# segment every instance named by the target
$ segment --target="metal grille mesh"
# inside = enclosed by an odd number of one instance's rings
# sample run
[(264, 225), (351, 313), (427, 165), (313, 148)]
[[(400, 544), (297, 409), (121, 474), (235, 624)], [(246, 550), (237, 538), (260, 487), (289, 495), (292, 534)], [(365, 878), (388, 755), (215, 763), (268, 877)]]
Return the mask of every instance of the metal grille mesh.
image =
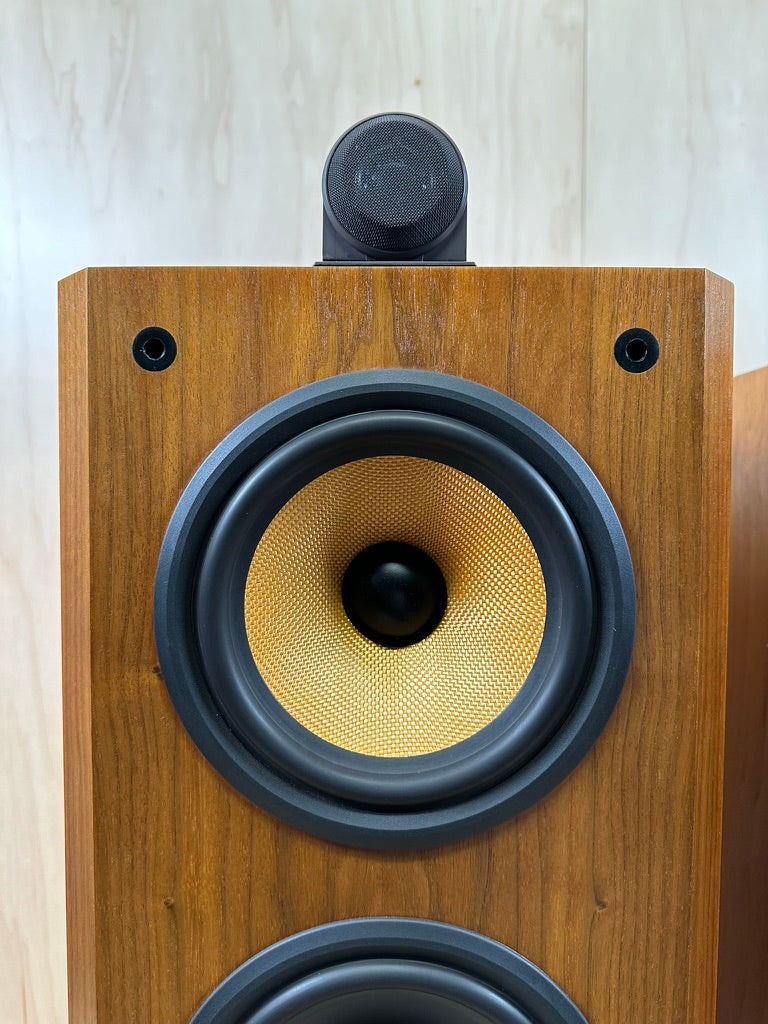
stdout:
[(464, 175), (460, 157), (450, 139), (437, 128), (422, 120), (404, 115), (380, 115), (358, 125), (342, 138), (329, 160), (326, 180), (329, 205), (336, 218), (349, 234), (363, 245), (385, 251), (404, 253), (427, 245), (439, 237), (453, 222), (460, 210), (464, 191)]
[[(528, 535), (510, 509), (491, 491), (468, 475), (435, 461), (388, 455), (351, 462), (319, 476), (286, 503), (264, 533), (252, 558), (243, 601), (246, 630), (254, 660), (265, 682), (284, 709), (311, 732), (347, 750), (378, 756), (411, 756), (443, 749), (471, 736), (493, 720), (513, 700), (531, 670), (541, 645), (546, 611), (546, 592), (541, 565)], [(351, 558), (364, 547), (383, 540), (400, 540), (423, 548), (441, 566), (448, 589), (448, 606), (442, 622), (429, 637), (409, 647), (389, 650), (360, 635), (346, 617), (341, 600), (341, 578)]]

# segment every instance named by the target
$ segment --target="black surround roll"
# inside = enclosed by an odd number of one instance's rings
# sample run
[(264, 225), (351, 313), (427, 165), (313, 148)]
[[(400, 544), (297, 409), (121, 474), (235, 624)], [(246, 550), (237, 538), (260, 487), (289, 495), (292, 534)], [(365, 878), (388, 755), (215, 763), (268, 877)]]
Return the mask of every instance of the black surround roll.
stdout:
[[(546, 423), (507, 397), (474, 383), (436, 373), (403, 370), (354, 373), (308, 385), (268, 405), (241, 424), (212, 452), (185, 490), (169, 524), (159, 559), (155, 595), (155, 633), (164, 680), (178, 713), (200, 750), (231, 784), (256, 803), (291, 824), (336, 842), (371, 847), (414, 847), (434, 845), (476, 833), (523, 810), (558, 784), (588, 751), (607, 721), (624, 683), (634, 636), (634, 580), (627, 546), (616, 513), (594, 474), (569, 444)], [(418, 458), (470, 476), (517, 518), (535, 551), (546, 588), (546, 618), (533, 666), (513, 700), (486, 724), (458, 742), (414, 756), (373, 756), (316, 734), (283, 706), (257, 667), (244, 620), (243, 596), (254, 551), (281, 510), (312, 481), (358, 460)], [(298, 695), (312, 680), (289, 679)]]
[(371, 918), (336, 922), (296, 934), (263, 951), (231, 973), (201, 1006), (190, 1024), (433, 1024), (587, 1024), (582, 1014), (551, 978), (511, 949), (476, 933), (434, 921), (394, 918)]

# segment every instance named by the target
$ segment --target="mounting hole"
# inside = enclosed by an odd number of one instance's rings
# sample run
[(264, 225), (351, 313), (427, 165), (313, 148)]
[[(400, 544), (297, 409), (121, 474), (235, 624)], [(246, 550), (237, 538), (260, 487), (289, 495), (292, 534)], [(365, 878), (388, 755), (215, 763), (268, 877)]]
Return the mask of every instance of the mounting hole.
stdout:
[(631, 328), (619, 335), (614, 346), (614, 353), (617, 363), (626, 371), (632, 373), (643, 373), (655, 365), (659, 357), (659, 342), (653, 334), (642, 328)]
[(155, 336), (151, 336), (143, 343), (142, 350), (143, 354), (151, 361), (156, 362), (162, 358), (166, 352), (166, 344), (164, 340)]
[(144, 369), (151, 371), (160, 371), (169, 367), (176, 357), (177, 347), (175, 339), (167, 330), (154, 326), (141, 329), (134, 339), (132, 348), (134, 360)]
[(625, 345), (625, 351), (629, 360), (636, 363), (641, 362), (647, 357), (648, 351), (648, 346), (644, 338), (634, 337)]

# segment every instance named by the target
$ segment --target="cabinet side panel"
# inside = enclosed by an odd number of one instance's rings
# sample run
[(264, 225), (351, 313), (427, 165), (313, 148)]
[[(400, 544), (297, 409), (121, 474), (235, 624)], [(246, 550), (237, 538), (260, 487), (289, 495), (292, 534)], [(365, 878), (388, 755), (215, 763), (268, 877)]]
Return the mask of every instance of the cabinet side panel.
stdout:
[(63, 704), (67, 934), (70, 1024), (93, 1024), (97, 1021), (92, 773), (90, 655), (90, 588), (89, 467), (87, 357), (87, 270), (61, 282), (59, 289), (59, 382)]
[(734, 389), (730, 603), (724, 799), (718, 1017), (721, 1024), (761, 1024), (765, 1019), (765, 978), (768, 959), (768, 887), (765, 868), (768, 863), (768, 367), (735, 378)]
[(731, 391), (733, 348), (733, 285), (706, 270), (703, 275), (704, 352), (702, 402), (702, 464), (701, 511), (700, 619), (696, 701), (693, 843), (691, 881), (691, 954), (689, 976), (689, 1020), (703, 1023), (715, 1020), (718, 937), (720, 867), (727, 641), (731, 448), (730, 439), (732, 408)]

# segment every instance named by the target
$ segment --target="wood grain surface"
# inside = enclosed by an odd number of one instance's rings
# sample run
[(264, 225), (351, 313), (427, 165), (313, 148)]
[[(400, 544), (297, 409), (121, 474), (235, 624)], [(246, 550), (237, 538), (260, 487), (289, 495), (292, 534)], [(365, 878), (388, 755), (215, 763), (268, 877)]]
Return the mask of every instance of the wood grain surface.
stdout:
[(0, 18), (0, 324), (3, 340), (0, 409), (0, 646), (0, 1023), (64, 1024), (66, 1018), (60, 678), (55, 282), (80, 267), (95, 264), (312, 263), (320, 249), (319, 173), (331, 141), (354, 120), (376, 111), (401, 108), (430, 117), (450, 131), (464, 153), (470, 174), (469, 243), (471, 257), (486, 265), (604, 263), (711, 266), (736, 282), (736, 368), (745, 371), (768, 361), (766, 190), (768, 132), (765, 75), (766, 7), (751, 0), (696, 5), (684, 0), (547, 0), (326, 0), (321, 6), (306, 0), (178, 0), (89, 3), (84, 0), (5, 0)]
[[(72, 1024), (185, 1024), (199, 1001), (234, 967), (264, 946), (301, 928), (337, 918), (377, 914), (433, 917), (480, 930), (516, 948), (551, 974), (595, 1024), (703, 1024), (714, 1021), (719, 878), (730, 475), (731, 289), (703, 271), (264, 268), (260, 269), (89, 270), (62, 284), (63, 414), (68, 427), (62, 465), (62, 491), (71, 495), (64, 522), (66, 636), (73, 636), (72, 618), (88, 618), (89, 647), (73, 637), (72, 661), (65, 665), (65, 712), (80, 741), (68, 746), (69, 915), (74, 940)], [(554, 424), (586, 458), (609, 493), (626, 531), (638, 581), (638, 630), (633, 666), (617, 710), (594, 749), (560, 788), (527, 813), (486, 835), (428, 852), (374, 853), (334, 846), (277, 823), (229, 788), (199, 754), (175, 717), (159, 673), (151, 629), (152, 579), (165, 525), (184, 485), (213, 445), (250, 412), (288, 390), (329, 374), (378, 366), (421, 367), (456, 373), (508, 393)], [(632, 323), (649, 327), (661, 341), (661, 361), (647, 374), (626, 374), (613, 359), (613, 341)], [(146, 373), (131, 359), (131, 340), (147, 324), (163, 325), (177, 337), (180, 355), (166, 372)]]
[(95, 925), (95, 871), (93, 835), (95, 811), (92, 798), (92, 733), (91, 653), (90, 552), (91, 517), (89, 435), (91, 423), (88, 378), (83, 371), (83, 357), (87, 360), (88, 336), (87, 278), (84, 274), (72, 280), (67, 303), (60, 304), (60, 336), (76, 339), (74, 344), (62, 348), (59, 379), (60, 391), (61, 475), (61, 528), (67, 542), (61, 547), (62, 609), (62, 665), (64, 678), (74, 681), (63, 690), (63, 731), (67, 853), (66, 863), (68, 900), (81, 908), (81, 912), (70, 916), (67, 928), (68, 973), (72, 1021), (96, 1020), (96, 950), (94, 945)]
[(726, 719), (726, 761), (722, 879), (723, 893), (721, 924), (721, 982), (719, 996), (719, 1020), (744, 1024), (761, 1024), (766, 1018), (765, 982), (768, 969), (768, 442), (768, 367), (734, 379), (733, 434), (732, 518), (728, 678), (728, 707)]

